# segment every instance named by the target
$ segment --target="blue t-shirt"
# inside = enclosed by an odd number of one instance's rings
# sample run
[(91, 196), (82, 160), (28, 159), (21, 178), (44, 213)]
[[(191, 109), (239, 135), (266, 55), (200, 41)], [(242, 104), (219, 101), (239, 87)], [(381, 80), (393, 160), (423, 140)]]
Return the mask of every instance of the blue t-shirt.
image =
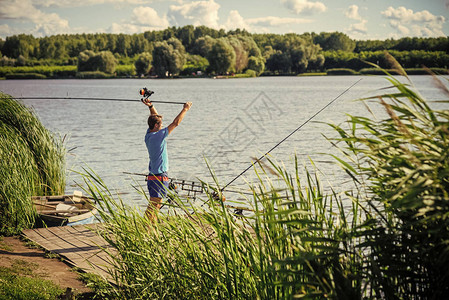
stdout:
[(149, 163), (149, 172), (153, 174), (160, 174), (168, 171), (169, 166), (168, 162), (167, 143), (166, 138), (168, 135), (168, 129), (167, 127), (163, 129), (156, 132), (152, 132), (148, 128), (145, 138), (145, 142), (148, 150), (150, 162)]

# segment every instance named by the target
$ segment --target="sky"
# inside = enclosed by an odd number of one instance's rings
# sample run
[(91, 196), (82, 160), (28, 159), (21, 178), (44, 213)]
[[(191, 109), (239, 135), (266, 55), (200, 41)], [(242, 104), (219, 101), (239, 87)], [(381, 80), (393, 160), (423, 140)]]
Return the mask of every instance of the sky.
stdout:
[(273, 33), (277, 34), (315, 32), (342, 32), (357, 40), (384, 40), (390, 38), (396, 39), (404, 37), (440, 37), (449, 35), (449, 0), (197, 0), (193, 1), (187, 0), (0, 0), (0, 38), (4, 39), (8, 36), (24, 33), (39, 37), (60, 34), (89, 33), (120, 33), (131, 34), (154, 30), (163, 30), (170, 26), (201, 25), (217, 29), (232, 30), (237, 28), (244, 29), (251, 33)]

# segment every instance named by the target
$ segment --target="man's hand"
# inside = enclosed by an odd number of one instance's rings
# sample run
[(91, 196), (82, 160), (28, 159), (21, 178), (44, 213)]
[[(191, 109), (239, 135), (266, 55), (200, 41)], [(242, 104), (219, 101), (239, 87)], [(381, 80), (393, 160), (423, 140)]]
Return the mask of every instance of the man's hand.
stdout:
[(145, 98), (142, 102), (147, 106), (151, 108), (153, 106), (150, 99), (149, 98)]
[(184, 110), (188, 111), (191, 107), (192, 106), (192, 102), (187, 102), (185, 103), (183, 109), (184, 107)]

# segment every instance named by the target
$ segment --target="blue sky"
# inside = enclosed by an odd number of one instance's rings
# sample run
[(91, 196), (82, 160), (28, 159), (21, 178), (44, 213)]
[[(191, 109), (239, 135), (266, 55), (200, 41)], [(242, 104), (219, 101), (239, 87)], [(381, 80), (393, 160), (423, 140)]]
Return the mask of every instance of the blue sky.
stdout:
[(229, 30), (237, 28), (243, 28), (252, 33), (279, 33), (330, 32), (337, 31), (345, 33), (354, 39), (360, 40), (411, 37), (436, 37), (449, 35), (449, 0), (233, 0), (107, 0), (0, 0), (0, 38), (22, 33), (31, 34), (37, 37), (59, 34), (84, 33), (140, 33), (150, 30), (161, 30), (170, 26), (203, 25), (214, 28)]

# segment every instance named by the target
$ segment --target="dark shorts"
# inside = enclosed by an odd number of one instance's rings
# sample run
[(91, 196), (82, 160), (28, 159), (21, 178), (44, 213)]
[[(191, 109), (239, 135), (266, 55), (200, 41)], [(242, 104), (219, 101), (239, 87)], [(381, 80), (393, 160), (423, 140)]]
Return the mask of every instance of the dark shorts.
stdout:
[(149, 192), (150, 197), (153, 197), (162, 198), (166, 196), (169, 185), (169, 180), (168, 175), (165, 171), (164, 173), (158, 174), (151, 174), (147, 176), (147, 185)]

